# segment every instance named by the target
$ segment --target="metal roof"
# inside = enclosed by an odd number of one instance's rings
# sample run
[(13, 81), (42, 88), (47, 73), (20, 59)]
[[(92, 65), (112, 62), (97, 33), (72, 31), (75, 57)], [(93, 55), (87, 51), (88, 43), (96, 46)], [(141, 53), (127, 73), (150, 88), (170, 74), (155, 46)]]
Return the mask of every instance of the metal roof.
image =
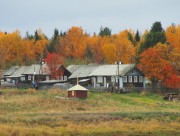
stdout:
[(49, 69), (47, 65), (45, 64), (39, 65), (41, 64), (34, 64), (30, 66), (29, 66), (26, 71), (25, 71), (21, 74), (26, 75), (35, 75), (33, 74), (37, 75), (41, 74), (42, 75), (50, 75)]
[(78, 84), (68, 89), (68, 91), (77, 91), (75, 90), (80, 91), (87, 91), (87, 89)]
[(74, 78), (81, 77), (79, 78), (88, 77), (92, 72), (92, 71), (96, 69), (97, 67), (97, 65), (83, 65), (79, 66), (77, 70), (75, 70), (69, 78)]
[(78, 69), (83, 66), (85, 65), (70, 65), (66, 68), (69, 72), (73, 73)]
[(25, 76), (21, 74), (28, 69), (28, 66), (21, 66), (11, 75), (6, 77), (14, 78), (13, 77), (15, 78)]
[(6, 70), (3, 75), (5, 76), (9, 76), (13, 74), (19, 67), (20, 66), (12, 66), (12, 67)]
[[(118, 66), (116, 65), (99, 65), (94, 71), (93, 70), (89, 76), (114, 76), (118, 75)], [(127, 72), (135, 66), (134, 64), (122, 64), (120, 65), (119, 66), (119, 74), (120, 76), (124, 76), (126, 73)]]
[[(117, 65), (110, 65), (106, 64), (108, 65), (83, 65), (73, 72), (71, 76), (70, 75), (69, 79), (73, 78), (82, 77), (101, 76), (114, 76), (118, 75), (118, 69)], [(128, 71), (135, 67), (135, 64), (123, 64), (119, 65), (119, 74), (120, 76), (124, 76)]]

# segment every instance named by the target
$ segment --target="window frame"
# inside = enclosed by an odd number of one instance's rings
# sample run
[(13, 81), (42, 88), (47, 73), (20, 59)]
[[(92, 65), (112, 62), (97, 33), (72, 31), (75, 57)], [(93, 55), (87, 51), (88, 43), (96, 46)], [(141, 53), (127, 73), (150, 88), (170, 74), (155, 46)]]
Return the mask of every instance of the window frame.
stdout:
[(128, 82), (131, 83), (132, 83), (132, 76), (128, 76)]
[(103, 77), (101, 76), (97, 76), (97, 83), (103, 83)]
[(143, 76), (139, 76), (139, 82), (141, 82), (142, 84), (143, 80)]
[(136, 76), (134, 76), (134, 83), (138, 83), (138, 77)]
[(127, 76), (123, 76), (123, 82), (126, 83), (127, 83)]

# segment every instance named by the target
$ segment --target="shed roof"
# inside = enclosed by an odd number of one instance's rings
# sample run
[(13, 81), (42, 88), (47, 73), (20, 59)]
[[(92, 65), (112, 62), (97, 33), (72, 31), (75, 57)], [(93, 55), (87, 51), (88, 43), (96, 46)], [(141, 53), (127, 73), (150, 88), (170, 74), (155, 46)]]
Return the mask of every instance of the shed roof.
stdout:
[(68, 91), (87, 91), (87, 89), (82, 86), (78, 84), (68, 89)]

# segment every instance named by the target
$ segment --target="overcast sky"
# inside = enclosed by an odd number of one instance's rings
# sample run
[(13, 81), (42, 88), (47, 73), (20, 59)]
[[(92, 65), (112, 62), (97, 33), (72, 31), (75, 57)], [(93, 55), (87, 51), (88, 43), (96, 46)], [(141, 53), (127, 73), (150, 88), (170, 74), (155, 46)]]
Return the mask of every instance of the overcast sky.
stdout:
[(27, 30), (30, 34), (34, 34), (34, 30), (41, 28), (46, 35), (50, 38), (53, 34), (54, 29), (56, 28), (63, 31), (66, 31), (73, 26), (80, 26), (89, 34), (98, 33), (101, 26), (105, 27), (109, 27), (112, 31), (112, 33), (118, 33), (125, 29), (132, 29), (135, 31), (138, 29), (142, 34), (145, 29), (150, 29), (152, 25), (155, 21), (160, 21), (164, 29), (173, 23), (180, 24), (180, 0), (0, 0), (0, 31), (4, 31), (11, 32), (17, 29), (21, 30), (21, 35), (24, 36)]

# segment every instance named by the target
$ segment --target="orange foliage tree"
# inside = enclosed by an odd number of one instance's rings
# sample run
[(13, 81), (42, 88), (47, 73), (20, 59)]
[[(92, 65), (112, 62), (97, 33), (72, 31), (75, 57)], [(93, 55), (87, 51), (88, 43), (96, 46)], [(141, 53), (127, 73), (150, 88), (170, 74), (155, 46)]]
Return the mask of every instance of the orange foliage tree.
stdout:
[(180, 25), (174, 26), (176, 25), (173, 25), (169, 26), (166, 30), (166, 34), (167, 40), (173, 51), (172, 50), (173, 54), (173, 66), (178, 70), (180, 70), (180, 60), (179, 62), (180, 58)]
[(88, 38), (88, 45), (90, 45), (91, 50), (93, 54), (93, 56), (94, 62), (99, 63), (101, 63), (103, 61), (103, 57), (101, 44), (101, 40), (102, 38), (101, 37), (94, 34), (93, 36)]
[(78, 27), (73, 27), (70, 29), (69, 30), (66, 35), (62, 40), (62, 48), (63, 52), (62, 50), (64, 56), (68, 58), (75, 58), (82, 59), (84, 56), (85, 50), (87, 46), (87, 37), (88, 37), (86, 33), (84, 33), (82, 28)]
[[(152, 83), (152, 86), (153, 88), (160, 84), (165, 86), (166, 87), (173, 87), (170, 85), (175, 84), (176, 84), (173, 79), (175, 79), (175, 76), (178, 79), (176, 72), (171, 65), (167, 60), (163, 59), (160, 53), (158, 53), (157, 48), (150, 48), (146, 50), (140, 55), (140, 64), (139, 62), (138, 67)], [(171, 79), (173, 80), (170, 80)]]

